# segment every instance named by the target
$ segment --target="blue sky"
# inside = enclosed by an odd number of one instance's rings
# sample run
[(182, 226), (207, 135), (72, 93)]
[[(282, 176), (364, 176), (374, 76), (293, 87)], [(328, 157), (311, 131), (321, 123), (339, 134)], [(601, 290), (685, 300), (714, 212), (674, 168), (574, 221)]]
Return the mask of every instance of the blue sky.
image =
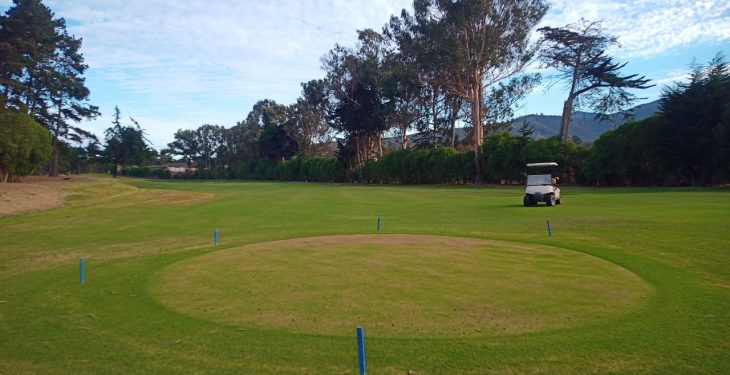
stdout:
[[(134, 117), (146, 130), (156, 149), (165, 147), (177, 129), (195, 128), (204, 123), (231, 126), (244, 118), (257, 100), (268, 98), (286, 105), (294, 102), (300, 92), (300, 82), (324, 77), (319, 58), (336, 44), (354, 45), (357, 30), (369, 27), (379, 31), (392, 14), (399, 14), (402, 8), (411, 9), (411, 0), (381, 0), (363, 1), (341, 0), (206, 1), (192, 0), (45, 0), (46, 4), (60, 17), (65, 17), (70, 32), (84, 39), (82, 51), (89, 65), (87, 84), (91, 91), (91, 103), (100, 107), (103, 117), (81, 124), (100, 135), (110, 124), (114, 106), (118, 104), (124, 117)], [(657, 99), (663, 86), (684, 78), (691, 62), (705, 63), (720, 51), (730, 56), (730, 1), (692, 0), (554, 0), (542, 25), (561, 26), (581, 19), (604, 20), (609, 33), (618, 37), (622, 47), (610, 51), (617, 59), (629, 62), (624, 72), (644, 74), (658, 86), (639, 93), (649, 101)], [(565, 94), (564, 86), (540, 86), (517, 111), (517, 115), (533, 113), (559, 114)], [(4, 11), (12, 2), (0, 0), (0, 5)]]

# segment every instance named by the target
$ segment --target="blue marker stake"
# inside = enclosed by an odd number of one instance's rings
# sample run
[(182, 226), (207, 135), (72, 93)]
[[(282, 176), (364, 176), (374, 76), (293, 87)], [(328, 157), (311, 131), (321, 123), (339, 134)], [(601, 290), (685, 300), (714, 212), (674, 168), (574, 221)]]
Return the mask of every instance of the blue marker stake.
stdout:
[(358, 356), (359, 362), (359, 370), (361, 375), (366, 375), (365, 354), (364, 341), (363, 328), (359, 326), (357, 328)]
[(552, 231), (551, 224), (549, 220), (546, 221), (547, 225), (548, 233), (551, 238), (552, 235)]
[(219, 229), (215, 228), (213, 233), (214, 235), (214, 246), (218, 246), (219, 242), (219, 239), (218, 230)]
[(380, 232), (381, 224), (381, 218), (379, 217), (377, 218), (376, 227), (376, 231), (379, 232)]
[(84, 263), (84, 259), (82, 256), (80, 259), (80, 284), (84, 285), (85, 279)]

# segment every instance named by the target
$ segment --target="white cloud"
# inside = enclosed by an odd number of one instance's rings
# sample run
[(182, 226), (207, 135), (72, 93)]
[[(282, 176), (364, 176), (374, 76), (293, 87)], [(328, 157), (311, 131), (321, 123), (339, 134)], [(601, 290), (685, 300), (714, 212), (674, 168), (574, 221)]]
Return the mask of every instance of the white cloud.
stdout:
[[(99, 0), (95, 1), (45, 0), (46, 4), (59, 16), (69, 19), (69, 31), (84, 38), (82, 51), (90, 66), (88, 82), (92, 92), (92, 103), (100, 106), (105, 115), (89, 125), (98, 132), (109, 125), (113, 105), (119, 105), (125, 115), (137, 118), (159, 148), (169, 141), (177, 128), (191, 128), (207, 122), (230, 126), (244, 117), (256, 100), (270, 98), (285, 104), (293, 102), (300, 91), (299, 83), (322, 77), (320, 57), (336, 44), (353, 45), (356, 38), (355, 30), (368, 27), (380, 30), (392, 15), (398, 15), (403, 8), (411, 8), (412, 0), (381, 0), (363, 1), (341, 0), (206, 1), (200, 0)], [(542, 25), (560, 26), (577, 21), (581, 18), (605, 20), (610, 33), (619, 37), (622, 47), (615, 52), (619, 58), (649, 57), (699, 42), (726, 43), (730, 38), (730, 2), (701, 0), (555, 0)]]
[[(257, 99), (271, 98), (286, 104), (294, 101), (300, 90), (299, 83), (322, 77), (320, 58), (337, 43), (351, 46), (356, 38), (355, 30), (369, 27), (379, 30), (392, 14), (398, 14), (403, 7), (410, 7), (411, 0), (357, 2), (341, 0), (255, 2), (251, 1), (190, 1), (168, 0), (82, 1), (50, 0), (46, 3), (59, 16), (67, 18), (71, 32), (84, 38), (83, 53), (90, 67), (88, 83), (92, 90), (92, 100), (105, 90), (102, 101), (110, 100), (108, 91), (118, 91), (120, 97), (112, 103), (100, 103), (103, 112), (110, 112), (116, 103), (131, 115), (149, 116), (150, 123), (158, 124), (150, 133), (166, 131), (168, 140), (171, 134), (169, 117), (185, 117), (190, 128), (208, 121), (233, 126), (232, 118), (242, 119)], [(107, 123), (108, 116), (95, 121)], [(233, 101), (241, 104), (230, 108)]]
[(653, 76), (651, 82), (653, 84), (660, 87), (668, 86), (672, 86), (676, 83), (689, 81), (691, 77), (691, 72), (686, 68), (684, 69), (673, 69), (657, 72)]
[(696, 43), (720, 43), (730, 41), (730, 1), (694, 0), (639, 0), (631, 1), (609, 0), (591, 0), (581, 1), (555, 0), (552, 5), (551, 10), (544, 20), (544, 25), (559, 26), (579, 21), (582, 17), (588, 20), (603, 20), (610, 34), (617, 37), (622, 46), (613, 52), (624, 58), (641, 57), (649, 57)]

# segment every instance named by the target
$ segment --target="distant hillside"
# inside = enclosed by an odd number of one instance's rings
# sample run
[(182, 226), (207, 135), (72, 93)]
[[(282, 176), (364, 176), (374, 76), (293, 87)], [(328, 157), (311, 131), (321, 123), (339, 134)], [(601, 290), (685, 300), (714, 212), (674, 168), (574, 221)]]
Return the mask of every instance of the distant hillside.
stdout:
[[(651, 116), (659, 111), (659, 100), (636, 106), (626, 111), (613, 114), (605, 121), (598, 121), (595, 113), (585, 112), (576, 112), (573, 116), (570, 129), (570, 136), (578, 137), (585, 142), (594, 142), (602, 133), (615, 128), (631, 119), (642, 120)], [(513, 132), (515, 134), (525, 120), (535, 131), (531, 137), (535, 138), (546, 138), (558, 135), (560, 126), (560, 116), (554, 115), (538, 115), (534, 114), (518, 117), (513, 120)], [(400, 140), (397, 136), (382, 139), (386, 148), (399, 148)], [(463, 142), (468, 133), (467, 128), (456, 128), (456, 136), (458, 141)], [(408, 136), (411, 146), (428, 135), (415, 133)], [(442, 142), (449, 143), (445, 138)]]
[[(626, 111), (613, 114), (605, 121), (599, 121), (596, 117), (595, 113), (585, 112), (575, 112), (571, 122), (570, 135), (579, 137), (581, 140), (591, 142), (597, 139), (600, 135), (609, 130), (613, 129), (631, 119), (642, 120), (651, 116), (659, 111), (659, 100), (636, 106)], [(525, 120), (535, 131), (533, 138), (545, 138), (558, 135), (560, 124), (560, 116), (556, 115), (527, 115), (513, 119), (513, 129), (518, 129)]]

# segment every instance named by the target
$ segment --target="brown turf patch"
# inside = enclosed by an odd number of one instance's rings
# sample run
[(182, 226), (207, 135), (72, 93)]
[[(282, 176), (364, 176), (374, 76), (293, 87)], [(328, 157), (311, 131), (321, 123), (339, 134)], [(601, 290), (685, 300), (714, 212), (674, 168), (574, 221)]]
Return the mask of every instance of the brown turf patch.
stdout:
[[(63, 226), (65, 221), (72, 220), (75, 215), (84, 215), (85, 210), (110, 210), (143, 205), (165, 207), (172, 205), (186, 205), (213, 199), (215, 194), (183, 191), (154, 189), (140, 189), (121, 180), (83, 176), (74, 176), (69, 178), (29, 177), (20, 183), (0, 184), (0, 212), (6, 212), (10, 215), (36, 212), (45, 209), (63, 207), (65, 217), (39, 215), (32, 220), (9, 224), (6, 229), (20, 233), (36, 230), (39, 225)], [(185, 251), (209, 243), (206, 239), (192, 239), (186, 236), (168, 236), (163, 239), (141, 243), (137, 240), (94, 247), (92, 252), (86, 249), (65, 248), (61, 251), (21, 245), (5, 245), (4, 251), (0, 252), (0, 279), (74, 263), (83, 255), (90, 261), (101, 262), (138, 256)], [(2, 192), (10, 192), (6, 196)]]
[(62, 183), (31, 179), (27, 182), (15, 183), (0, 183), (0, 217), (35, 212), (62, 206), (64, 198), (69, 194), (61, 190)]
[(156, 276), (151, 283), (153, 295), (177, 311), (239, 327), (254, 327), (336, 335), (348, 334), (358, 325), (367, 326), (370, 332), (380, 336), (455, 337), (514, 334), (598, 323), (640, 307), (651, 288), (633, 273), (612, 263), (588, 255), (554, 247), (455, 237), (400, 235), (342, 235), (294, 239), (256, 244), (210, 253), (172, 265)]

